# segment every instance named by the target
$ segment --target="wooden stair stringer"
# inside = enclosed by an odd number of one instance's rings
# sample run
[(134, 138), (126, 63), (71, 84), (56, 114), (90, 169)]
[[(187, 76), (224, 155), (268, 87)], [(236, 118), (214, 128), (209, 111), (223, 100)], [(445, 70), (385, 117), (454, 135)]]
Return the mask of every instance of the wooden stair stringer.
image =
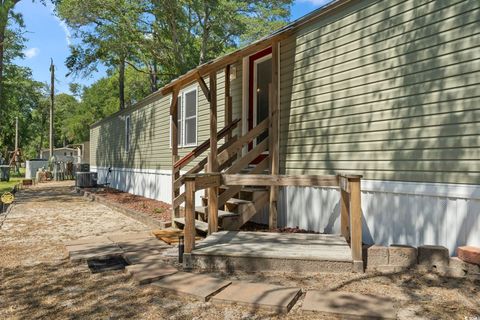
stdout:
[(255, 201), (250, 204), (243, 205), (239, 207), (238, 212), (239, 215), (236, 217), (226, 217), (222, 219), (222, 228), (226, 230), (237, 230), (247, 222), (258, 212), (264, 208), (267, 204), (269, 200), (269, 192), (265, 192), (258, 197)]

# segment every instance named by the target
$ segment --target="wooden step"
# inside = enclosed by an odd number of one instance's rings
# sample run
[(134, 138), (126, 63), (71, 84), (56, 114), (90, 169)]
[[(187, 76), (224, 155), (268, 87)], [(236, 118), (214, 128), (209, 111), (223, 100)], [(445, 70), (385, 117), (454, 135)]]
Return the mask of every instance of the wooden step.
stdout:
[[(218, 216), (219, 220), (224, 218), (227, 217), (231, 217), (238, 216), (238, 213), (219, 210), (218, 211)], [(195, 208), (196, 213), (203, 216), (205, 219), (208, 215), (208, 211), (207, 213), (208, 207), (204, 207), (200, 206)]]
[[(208, 231), (208, 223), (199, 220), (195, 220), (195, 229), (200, 232), (204, 234), (206, 234)], [(175, 218), (174, 221), (177, 226), (181, 229), (183, 229), (185, 225), (185, 218), (181, 217), (183, 218)]]

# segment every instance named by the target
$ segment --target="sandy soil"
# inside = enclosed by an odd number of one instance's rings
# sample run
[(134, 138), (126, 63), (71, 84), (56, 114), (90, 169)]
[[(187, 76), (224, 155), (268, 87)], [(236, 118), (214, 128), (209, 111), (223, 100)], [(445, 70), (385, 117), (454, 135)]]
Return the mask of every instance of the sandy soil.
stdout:
[[(197, 301), (193, 298), (179, 297), (152, 286), (138, 286), (125, 272), (117, 271), (92, 275), (85, 265), (73, 265), (66, 258), (62, 241), (111, 232), (144, 231), (147, 227), (96, 202), (89, 202), (75, 194), (68, 183), (48, 183), (33, 187), (20, 193), (18, 201), (7, 216), (0, 214), (0, 319), (68, 319), (72, 318), (91, 319), (119, 318), (148, 319), (332, 319), (332, 317), (305, 313), (300, 310), (302, 298), (287, 315), (275, 315), (236, 306), (220, 306)], [(243, 274), (232, 276), (222, 275), (233, 280), (261, 281), (290, 286), (300, 286), (303, 290), (317, 288), (366, 293), (390, 297), (395, 300), (399, 319), (473, 319), (480, 316), (480, 284), (465, 280), (449, 279), (430, 274), (420, 275), (412, 273), (384, 276), (380, 275), (332, 274), (319, 273), (313, 276), (285, 274)]]

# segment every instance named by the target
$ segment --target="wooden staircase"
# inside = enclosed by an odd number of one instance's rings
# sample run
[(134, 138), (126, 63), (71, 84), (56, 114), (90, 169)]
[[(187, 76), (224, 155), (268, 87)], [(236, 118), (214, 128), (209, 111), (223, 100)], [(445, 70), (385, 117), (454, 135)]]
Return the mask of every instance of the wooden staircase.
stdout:
[[(268, 129), (268, 118), (241, 137), (233, 136), (232, 131), (236, 128), (239, 120), (234, 121), (217, 133), (217, 141), (229, 136), (233, 137), (225, 140), (224, 144), (218, 147), (218, 169), (220, 173), (231, 174), (269, 174), (270, 159), (268, 155), (255, 165), (251, 163), (260, 156), (268, 151), (269, 142), (267, 137), (253, 146), (255, 139)], [(218, 209), (218, 228), (224, 230), (236, 231), (269, 203), (269, 188), (265, 187), (233, 186), (220, 186), (215, 196)], [(178, 215), (178, 209), (185, 201), (185, 192), (180, 193), (180, 189), (184, 184), (183, 180), (186, 175), (199, 173), (203, 170), (207, 173), (208, 156), (198, 161), (182, 176), (179, 171), (197, 158), (201, 156), (208, 150), (209, 140), (207, 140), (173, 165), (174, 175), (179, 177), (172, 182), (174, 192), (173, 205), (174, 216), (173, 221), (177, 227), (183, 229), (186, 220)], [(208, 234), (208, 191), (202, 198), (202, 206), (195, 207), (195, 228), (198, 234), (203, 235)], [(246, 146), (250, 146), (245, 153)]]

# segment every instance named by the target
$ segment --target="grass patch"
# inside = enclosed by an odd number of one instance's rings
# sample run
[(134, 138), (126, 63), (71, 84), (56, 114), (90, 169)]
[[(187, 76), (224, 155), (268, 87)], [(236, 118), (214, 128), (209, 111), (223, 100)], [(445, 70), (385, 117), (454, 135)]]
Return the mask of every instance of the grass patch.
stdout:
[(12, 177), (11, 176), (10, 181), (6, 182), (4, 181), (0, 182), (0, 195), (4, 193), (5, 192), (10, 192), (15, 185), (19, 183), (24, 179), (22, 178), (16, 177)]

